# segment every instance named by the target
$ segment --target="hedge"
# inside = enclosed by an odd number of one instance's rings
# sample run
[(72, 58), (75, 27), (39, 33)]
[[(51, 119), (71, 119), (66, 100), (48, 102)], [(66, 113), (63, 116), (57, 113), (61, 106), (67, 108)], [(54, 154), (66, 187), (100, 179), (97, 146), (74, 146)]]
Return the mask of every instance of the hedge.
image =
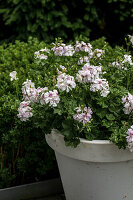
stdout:
[(88, 37), (89, 35), (91, 39), (99, 38), (104, 35), (110, 43), (120, 43), (124, 38), (126, 34), (131, 34), (133, 27), (132, 20), (133, 22), (133, 11), (132, 7), (133, 3), (133, 0), (103, 0), (102, 2), (98, 0), (81, 0), (77, 1), (75, 0), (71, 1), (57, 0), (38, 0), (34, 1), (30, 0), (6, 0), (1, 2), (0, 9), (0, 17), (1, 27), (0, 40), (13, 41), (16, 39), (27, 40), (29, 35), (38, 37), (38, 39), (48, 41), (52, 41), (56, 37), (61, 37), (66, 40), (70, 40), (81, 34)]
[[(15, 42), (15, 44), (11, 44), (6, 45), (4, 44), (0, 46), (0, 96), (0, 188), (8, 187), (10, 186), (39, 181), (49, 178), (53, 178), (58, 176), (58, 172), (56, 163), (55, 158), (53, 152), (46, 143), (45, 138), (45, 133), (46, 129), (42, 129), (36, 124), (31, 121), (27, 123), (21, 123), (17, 116), (18, 112), (17, 110), (22, 99), (21, 90), (23, 82), (28, 78), (34, 80), (35, 83), (42, 85), (43, 80), (40, 73), (41, 71), (38, 66), (34, 61), (34, 52), (39, 49), (45, 46), (44, 42), (40, 43), (35, 39), (30, 38), (27, 43), (18, 41)], [(13, 81), (10, 80), (9, 73), (15, 70), (18, 72), (19, 79), (17, 89)]]

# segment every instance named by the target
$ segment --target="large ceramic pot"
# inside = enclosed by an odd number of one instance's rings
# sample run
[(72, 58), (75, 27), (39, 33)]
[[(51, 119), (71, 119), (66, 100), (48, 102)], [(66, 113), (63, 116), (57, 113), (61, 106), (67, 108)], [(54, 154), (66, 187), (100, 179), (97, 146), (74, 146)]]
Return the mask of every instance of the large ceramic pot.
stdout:
[(97, 140), (89, 141), (84, 139), (80, 139), (80, 144), (75, 148), (65, 146), (64, 137), (55, 130), (53, 130), (51, 134), (46, 135), (46, 139), (48, 144), (55, 152), (56, 157), (58, 164), (61, 177), (66, 197), (66, 200), (133, 200), (133, 153), (129, 152), (129, 150), (119, 150), (118, 147), (106, 140)]

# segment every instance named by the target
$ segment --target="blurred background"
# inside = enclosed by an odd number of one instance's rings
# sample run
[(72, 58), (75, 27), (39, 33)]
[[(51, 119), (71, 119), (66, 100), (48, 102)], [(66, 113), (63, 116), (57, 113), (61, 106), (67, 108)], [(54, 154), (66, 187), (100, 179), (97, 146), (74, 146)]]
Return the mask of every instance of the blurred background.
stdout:
[(69, 41), (80, 35), (89, 37), (92, 40), (104, 36), (110, 44), (121, 44), (124, 37), (128, 34), (132, 34), (133, 28), (133, 0), (77, 0), (24, 0), (0, 0), (0, 42), (13, 42), (17, 39), (27, 41), (28, 36), (36, 37), (40, 40), (47, 42), (55, 41), (54, 40), (55, 37), (61, 37), (65, 41)]

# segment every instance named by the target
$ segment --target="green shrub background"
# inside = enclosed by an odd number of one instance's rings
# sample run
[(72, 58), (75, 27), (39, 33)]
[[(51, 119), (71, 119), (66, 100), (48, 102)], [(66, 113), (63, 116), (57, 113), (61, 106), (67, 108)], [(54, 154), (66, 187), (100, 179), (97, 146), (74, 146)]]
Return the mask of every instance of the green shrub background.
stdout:
[[(45, 46), (44, 42), (39, 43), (38, 40), (30, 38), (27, 43), (18, 41), (15, 42), (15, 44), (10, 44), (6, 45), (4, 44), (0, 46), (0, 188), (32, 182), (43, 180), (49, 178), (53, 178), (58, 176), (58, 172), (53, 151), (47, 146), (45, 139), (45, 134), (47, 125), (45, 125), (45, 130), (31, 120), (27, 123), (23, 123), (19, 120), (17, 116), (18, 112), (17, 110), (22, 99), (22, 84), (27, 78), (32, 80), (37, 85), (43, 86), (43, 71), (39, 67), (34, 61), (34, 52), (40, 49)], [(10, 80), (9, 74), (16, 69), (18, 78), (17, 82)], [(43, 120), (46, 116), (42, 116)]]
[(62, 0), (35, 0), (37, 1), (29, 0), (3, 0), (0, 5), (0, 21), (1, 23), (0, 40), (13, 41), (16, 39), (27, 40), (28, 36), (33, 36), (38, 37), (39, 40), (52, 41), (56, 37), (62, 37), (63, 39), (70, 40), (76, 36), (81, 34), (88, 37), (88, 36), (92, 39), (98, 38), (104, 35), (110, 43), (121, 43), (126, 34), (131, 34), (133, 30), (133, 0), (101, 0), (103, 1), (95, 0), (74, 0), (70, 1)]

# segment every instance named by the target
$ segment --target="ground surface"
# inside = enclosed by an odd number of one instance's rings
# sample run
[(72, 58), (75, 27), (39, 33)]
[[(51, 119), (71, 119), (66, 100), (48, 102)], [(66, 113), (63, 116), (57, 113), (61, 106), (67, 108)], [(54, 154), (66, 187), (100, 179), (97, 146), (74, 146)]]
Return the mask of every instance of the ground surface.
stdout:
[(64, 195), (54, 195), (56, 196), (46, 197), (34, 199), (29, 199), (32, 200), (65, 200), (65, 199)]

